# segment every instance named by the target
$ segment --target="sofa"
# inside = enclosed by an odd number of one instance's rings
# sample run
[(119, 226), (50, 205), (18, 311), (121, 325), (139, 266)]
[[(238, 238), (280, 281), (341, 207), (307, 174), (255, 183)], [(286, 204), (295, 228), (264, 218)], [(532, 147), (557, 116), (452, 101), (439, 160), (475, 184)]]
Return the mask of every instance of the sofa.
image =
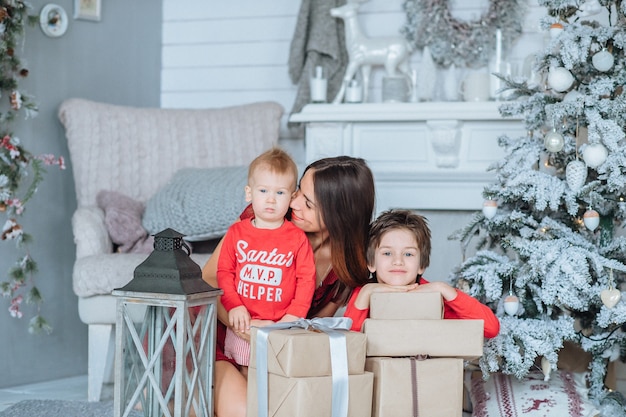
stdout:
[(72, 217), (72, 228), (76, 249), (76, 257), (73, 269), (73, 289), (78, 298), (78, 315), (88, 328), (88, 401), (100, 401), (103, 396), (103, 388), (112, 383), (115, 344), (116, 298), (111, 295), (112, 290), (123, 286), (132, 279), (135, 267), (145, 260), (151, 250), (151, 235), (169, 227), (183, 234), (192, 248), (191, 258), (202, 267), (210, 255), (210, 250), (199, 254), (196, 248), (207, 247), (204, 243), (219, 239), (245, 202), (243, 190), (246, 174), (246, 165), (255, 157), (277, 143), (283, 109), (277, 102), (262, 102), (215, 109), (170, 109), (129, 107), (73, 98), (61, 103), (58, 114), (66, 134), (75, 187), (77, 207)]

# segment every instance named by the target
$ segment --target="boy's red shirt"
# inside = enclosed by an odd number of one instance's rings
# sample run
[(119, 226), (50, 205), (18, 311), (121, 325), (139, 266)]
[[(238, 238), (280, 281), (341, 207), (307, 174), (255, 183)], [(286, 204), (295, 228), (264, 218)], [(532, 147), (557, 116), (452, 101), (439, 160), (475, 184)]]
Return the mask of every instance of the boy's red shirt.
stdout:
[[(484, 336), (487, 338), (495, 337), (499, 332), (500, 324), (498, 319), (489, 307), (481, 303), (476, 299), (457, 289), (457, 297), (451, 301), (444, 300), (444, 319), (482, 319), (484, 322)], [(361, 310), (354, 305), (356, 299), (362, 287), (359, 287), (354, 289), (345, 311), (344, 316), (353, 319), (351, 331), (361, 331), (363, 323), (369, 316), (369, 308)], [(418, 282), (421, 285), (430, 283), (421, 277)]]

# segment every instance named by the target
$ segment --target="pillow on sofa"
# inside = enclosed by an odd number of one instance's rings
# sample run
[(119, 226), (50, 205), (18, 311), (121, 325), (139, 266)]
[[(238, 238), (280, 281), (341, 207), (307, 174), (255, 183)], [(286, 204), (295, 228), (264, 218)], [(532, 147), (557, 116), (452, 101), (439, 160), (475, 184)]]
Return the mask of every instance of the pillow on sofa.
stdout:
[(482, 378), (482, 374), (476, 372), (472, 377), (470, 394), (473, 407), (473, 417), (515, 417), (519, 416), (532, 417), (594, 417), (598, 415), (598, 411), (587, 398), (587, 390), (584, 379), (586, 373), (574, 373), (562, 370), (556, 370), (551, 373), (550, 381), (544, 381), (543, 373), (536, 371), (531, 372), (526, 378), (519, 380), (513, 376), (497, 373), (492, 374), (486, 382)]
[(187, 168), (177, 171), (169, 182), (147, 201), (143, 219), (143, 227), (151, 234), (157, 233), (167, 228), (171, 228), (184, 235), (187, 241), (197, 241), (216, 238), (224, 235), (229, 227), (237, 218), (246, 206), (244, 188), (247, 182), (247, 166), (208, 168)]
[(124, 253), (150, 253), (153, 249), (154, 238), (148, 235), (147, 231), (142, 227), (142, 217), (144, 210), (144, 204), (118, 192), (102, 190), (98, 193), (96, 197), (97, 204), (104, 212), (106, 227), (112, 242), (117, 246), (117, 251)]

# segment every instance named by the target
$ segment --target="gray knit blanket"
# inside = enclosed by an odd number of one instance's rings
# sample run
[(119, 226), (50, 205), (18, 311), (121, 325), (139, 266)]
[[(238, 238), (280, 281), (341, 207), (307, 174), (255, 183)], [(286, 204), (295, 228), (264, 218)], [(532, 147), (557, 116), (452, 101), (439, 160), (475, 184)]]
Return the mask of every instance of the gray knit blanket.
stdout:
[(347, 0), (303, 0), (300, 8), (294, 33), (290, 47), (289, 66), (289, 74), (292, 82), (298, 85), (298, 92), (291, 113), (298, 113), (310, 100), (309, 78), (313, 73), (315, 66), (319, 65), (323, 67), (328, 80), (328, 101), (332, 101), (340, 89), (344, 74), (349, 60), (345, 44), (345, 37), (343, 20), (330, 16), (330, 9), (345, 4)]

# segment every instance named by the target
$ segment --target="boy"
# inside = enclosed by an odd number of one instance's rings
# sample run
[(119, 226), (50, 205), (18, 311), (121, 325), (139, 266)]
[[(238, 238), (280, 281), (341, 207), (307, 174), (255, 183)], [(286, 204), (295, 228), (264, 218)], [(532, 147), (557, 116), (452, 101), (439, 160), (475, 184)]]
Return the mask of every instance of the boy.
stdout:
[(226, 233), (218, 261), (217, 278), (219, 287), (224, 291), (220, 301), (228, 312), (229, 325), (226, 335), (224, 353), (239, 365), (243, 374), (247, 375), (250, 347), (247, 341), (238, 336), (236, 332), (248, 332), (252, 319), (257, 326), (263, 319), (269, 322), (294, 321), (307, 315), (315, 288), (315, 267), (312, 248), (305, 233), (285, 218), (297, 183), (297, 168), (291, 157), (281, 149), (274, 148), (258, 156), (249, 166), (248, 183), (245, 188), (246, 201), (251, 202), (254, 215), (251, 219), (234, 223)]
[(381, 214), (371, 225), (367, 250), (368, 269), (373, 275), (372, 282), (354, 290), (348, 303), (344, 316), (352, 318), (353, 322), (351, 330), (360, 331), (363, 323), (369, 315), (370, 295), (375, 292), (437, 292), (442, 295), (444, 302), (444, 319), (484, 319), (484, 337), (495, 337), (499, 331), (499, 321), (490, 309), (474, 298), (460, 291), (443, 282), (429, 282), (421, 276), (430, 263), (431, 235), (425, 218), (406, 210), (389, 210)]

